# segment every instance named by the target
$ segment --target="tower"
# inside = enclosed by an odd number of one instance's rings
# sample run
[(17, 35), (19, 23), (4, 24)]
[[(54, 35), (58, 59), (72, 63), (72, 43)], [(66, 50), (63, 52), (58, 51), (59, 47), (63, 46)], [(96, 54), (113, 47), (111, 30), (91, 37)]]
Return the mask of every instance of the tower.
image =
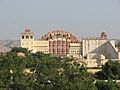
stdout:
[(20, 37), (21, 43), (21, 47), (26, 48), (28, 48), (28, 50), (33, 50), (34, 46), (33, 48), (34, 44), (34, 33), (29, 30), (31, 29), (27, 28), (26, 28), (24, 32), (22, 32)]
[(106, 32), (102, 32), (101, 35), (101, 39), (107, 39), (107, 33)]

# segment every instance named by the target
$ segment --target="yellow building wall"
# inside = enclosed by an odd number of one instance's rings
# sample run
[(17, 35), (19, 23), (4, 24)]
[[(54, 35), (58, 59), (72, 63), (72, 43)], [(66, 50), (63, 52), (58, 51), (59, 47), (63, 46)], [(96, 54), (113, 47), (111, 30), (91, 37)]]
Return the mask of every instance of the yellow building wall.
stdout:
[(49, 52), (49, 41), (43, 40), (36, 40), (34, 41), (33, 52), (41, 51), (39, 52), (42, 52), (48, 54)]
[(74, 57), (79, 58), (80, 56), (80, 43), (70, 43), (69, 55)]

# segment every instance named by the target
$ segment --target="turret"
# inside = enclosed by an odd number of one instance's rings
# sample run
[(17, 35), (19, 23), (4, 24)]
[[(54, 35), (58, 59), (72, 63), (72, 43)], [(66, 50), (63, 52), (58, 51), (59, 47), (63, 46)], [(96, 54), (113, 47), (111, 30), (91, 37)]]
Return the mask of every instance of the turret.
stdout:
[(31, 30), (27, 28), (26, 30), (25, 28), (25, 31), (21, 33), (20, 39), (21, 41), (21, 47), (26, 48), (30, 49), (28, 50), (33, 50), (34, 38), (34, 33), (30, 31)]
[(101, 39), (107, 39), (107, 33), (106, 32), (102, 32), (101, 35)]
[(31, 29), (25, 29), (25, 32), (22, 32), (21, 35), (21, 39), (24, 40), (30, 40), (34, 39), (34, 33), (29, 30)]

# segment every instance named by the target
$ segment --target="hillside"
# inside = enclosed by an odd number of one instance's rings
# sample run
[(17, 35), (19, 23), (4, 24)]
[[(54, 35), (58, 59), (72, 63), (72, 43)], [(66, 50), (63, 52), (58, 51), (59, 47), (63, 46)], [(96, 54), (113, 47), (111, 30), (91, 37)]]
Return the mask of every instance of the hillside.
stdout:
[(3, 53), (7, 52), (11, 50), (11, 47), (20, 47), (20, 40), (0, 40), (0, 52), (4, 52)]

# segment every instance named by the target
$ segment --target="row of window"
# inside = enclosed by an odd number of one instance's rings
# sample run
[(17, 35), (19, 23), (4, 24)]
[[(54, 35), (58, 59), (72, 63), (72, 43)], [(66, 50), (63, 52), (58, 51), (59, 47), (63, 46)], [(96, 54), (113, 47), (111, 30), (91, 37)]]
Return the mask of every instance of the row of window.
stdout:
[(33, 36), (22, 36), (22, 39), (33, 39)]
[(48, 46), (54, 46), (52, 47), (56, 46), (60, 46), (64, 47), (69, 46), (70, 48), (70, 45), (68, 44), (55, 44), (51, 45)]
[[(33, 44), (33, 42), (29, 43), (30, 42), (25, 42), (25, 43), (23, 41), (22, 45), (23, 45), (26, 43), (26, 45), (31, 44)], [(42, 42), (37, 43), (39, 42), (35, 43), (36, 44), (48, 44), (45, 42), (40, 43)]]
[(62, 54), (66, 54), (68, 52), (61, 52), (57, 51), (59, 52), (49, 52), (52, 54), (59, 54), (57, 53)]
[(44, 53), (48, 53), (50, 51), (46, 51), (37, 49), (37, 51), (44, 52)]
[(72, 53), (77, 53), (75, 52), (79, 53), (81, 51), (69, 51)]
[(48, 42), (35, 42), (35, 44), (48, 44)]
[[(23, 41), (22, 45), (26, 45), (31, 44), (28, 42), (24, 43)], [(32, 45), (34, 43), (32, 42), (31, 42)]]
[(90, 61), (87, 63), (94, 64), (97, 62), (95, 61)]
[(50, 50), (50, 52), (68, 52), (66, 51), (62, 51), (54, 50)]

